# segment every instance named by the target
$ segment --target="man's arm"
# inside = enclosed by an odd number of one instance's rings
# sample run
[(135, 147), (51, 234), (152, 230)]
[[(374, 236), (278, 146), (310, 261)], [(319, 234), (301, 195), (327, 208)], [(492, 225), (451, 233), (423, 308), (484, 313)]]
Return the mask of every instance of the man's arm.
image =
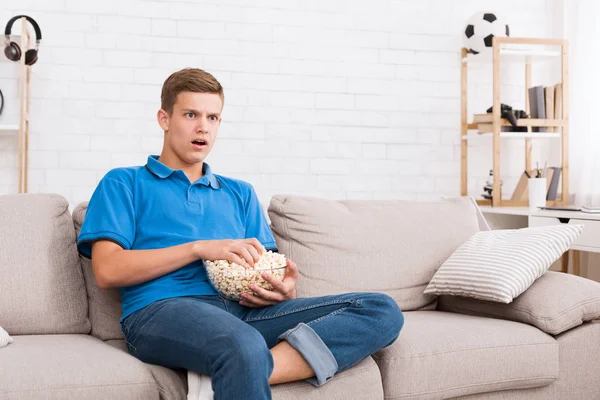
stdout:
[(107, 289), (113, 287), (131, 286), (152, 280), (178, 269), (198, 259), (194, 251), (194, 242), (166, 248), (153, 250), (125, 250), (115, 243), (107, 240), (99, 240), (92, 245), (92, 266), (97, 285), (102, 289)]
[(152, 280), (176, 270), (199, 259), (214, 260), (223, 259), (243, 265), (253, 266), (262, 252), (262, 245), (256, 238), (238, 240), (206, 240), (192, 242), (166, 248), (150, 250), (125, 250), (116, 243), (106, 240), (98, 240), (92, 244), (92, 266), (97, 285), (102, 289), (117, 287), (131, 286)]

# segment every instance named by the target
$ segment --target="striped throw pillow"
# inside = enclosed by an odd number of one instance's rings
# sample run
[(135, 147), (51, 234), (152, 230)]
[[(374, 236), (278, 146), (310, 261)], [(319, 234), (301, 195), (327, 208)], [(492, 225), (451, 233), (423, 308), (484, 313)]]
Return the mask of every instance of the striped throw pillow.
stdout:
[(454, 295), (504, 303), (509, 303), (526, 290), (532, 283), (546, 272), (552, 264), (566, 251), (582, 232), (583, 225), (557, 225), (517, 229), (482, 231), (475, 234), (456, 250), (439, 268), (424, 291), (425, 294)]

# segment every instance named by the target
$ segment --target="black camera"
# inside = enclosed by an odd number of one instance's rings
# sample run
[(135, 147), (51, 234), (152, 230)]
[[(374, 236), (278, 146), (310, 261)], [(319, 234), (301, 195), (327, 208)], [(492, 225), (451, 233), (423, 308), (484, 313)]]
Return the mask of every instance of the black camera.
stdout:
[[(511, 124), (515, 128), (514, 131), (522, 131), (526, 132), (528, 128), (524, 127), (517, 127), (517, 119), (522, 118), (530, 118), (523, 110), (513, 110), (512, 107), (506, 104), (501, 104), (500, 107), (501, 114), (501, 118), (507, 119)], [(487, 113), (493, 113), (493, 106), (487, 110)]]

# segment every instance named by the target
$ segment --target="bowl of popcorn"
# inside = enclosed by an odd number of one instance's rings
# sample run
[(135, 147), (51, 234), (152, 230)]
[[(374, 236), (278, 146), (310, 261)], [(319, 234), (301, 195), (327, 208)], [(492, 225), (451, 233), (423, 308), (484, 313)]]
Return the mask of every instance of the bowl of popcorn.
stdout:
[(259, 260), (255, 262), (253, 267), (246, 268), (236, 263), (225, 260), (204, 260), (209, 280), (213, 287), (218, 291), (220, 295), (230, 300), (237, 301), (241, 300), (242, 293), (256, 294), (247, 286), (253, 284), (266, 290), (273, 290), (273, 286), (261, 276), (263, 272), (268, 272), (275, 278), (282, 281), (285, 275), (286, 269), (286, 260), (284, 255), (270, 251), (263, 250)]

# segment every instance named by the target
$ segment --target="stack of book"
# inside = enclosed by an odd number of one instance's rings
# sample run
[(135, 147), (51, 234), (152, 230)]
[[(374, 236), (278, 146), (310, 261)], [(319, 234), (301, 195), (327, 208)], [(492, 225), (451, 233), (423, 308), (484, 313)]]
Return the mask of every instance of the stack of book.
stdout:
[[(561, 119), (562, 111), (562, 83), (551, 86), (537, 86), (528, 88), (528, 92), (530, 113), (530, 117), (536, 119)], [(531, 130), (535, 132), (556, 132), (558, 128), (554, 127), (544, 128), (546, 127), (536, 127)]]
[[(477, 124), (477, 129), (479, 134), (488, 133), (493, 132), (493, 123), (492, 125), (493, 117), (493, 113), (486, 113), (484, 114), (474, 114), (473, 123)], [(500, 131), (507, 132), (512, 130), (512, 126), (502, 126)], [(503, 124), (508, 124), (508, 120), (502, 118), (501, 120)]]

